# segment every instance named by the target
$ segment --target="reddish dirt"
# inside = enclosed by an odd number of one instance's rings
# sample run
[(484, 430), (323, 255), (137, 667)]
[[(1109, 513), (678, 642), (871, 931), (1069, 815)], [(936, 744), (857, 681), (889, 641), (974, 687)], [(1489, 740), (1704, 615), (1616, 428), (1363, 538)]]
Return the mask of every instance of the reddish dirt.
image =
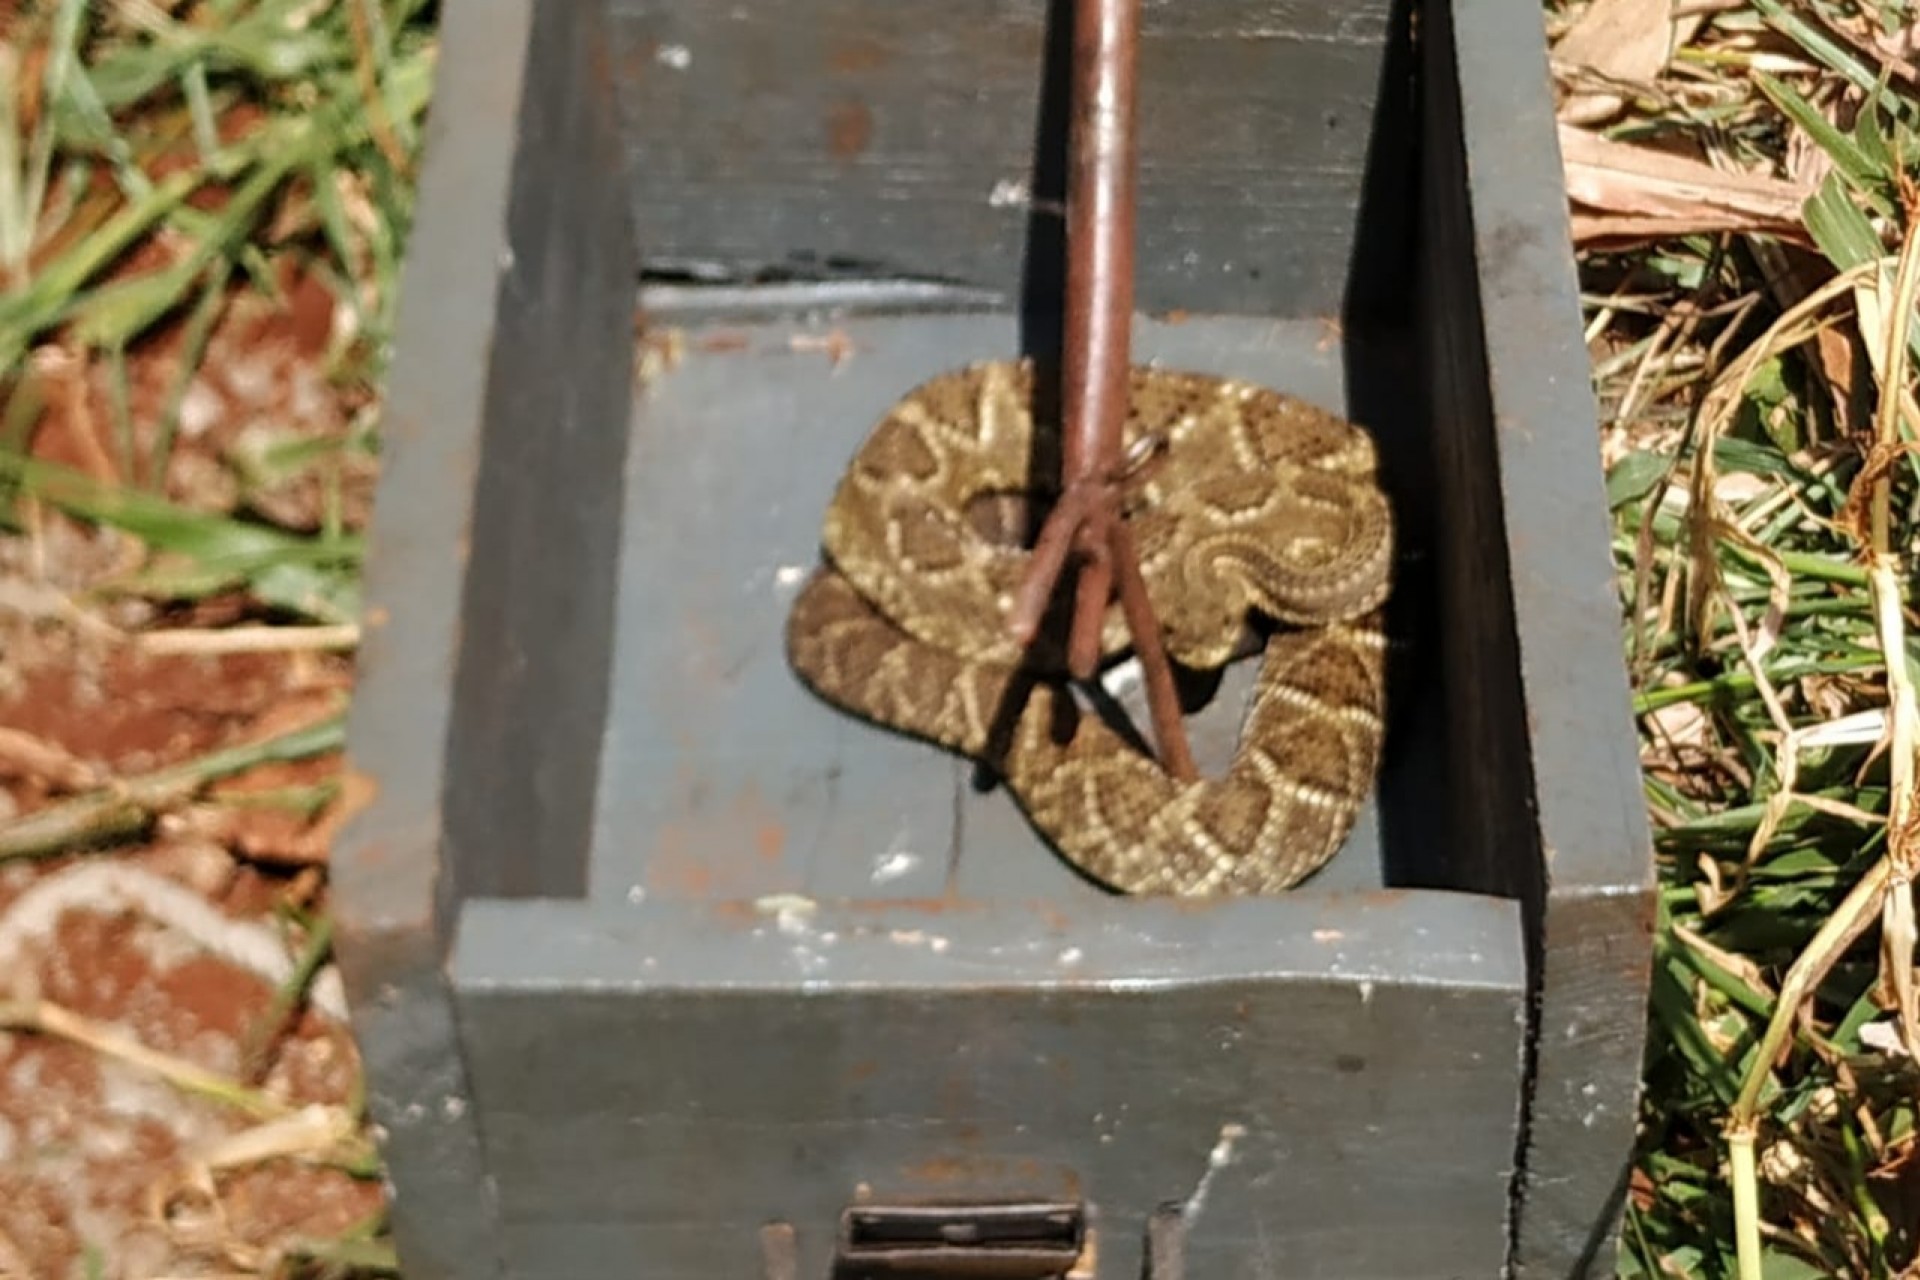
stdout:
[[(126, 362), (126, 408), (120, 407), (113, 370), (103, 361), (86, 362), (59, 345), (42, 347), (31, 360), (32, 378), (48, 410), (30, 442), (34, 457), (78, 470), (103, 483), (151, 483), (161, 442), (170, 436), (163, 493), (169, 498), (203, 512), (255, 514), (289, 530), (319, 530), (334, 500), (345, 528), (365, 523), (376, 469), (367, 452), (347, 445), (357, 416), (371, 404), (367, 391), (328, 376), (328, 352), (353, 336), (325, 283), (290, 266), (277, 271), (280, 301), (249, 291), (232, 293), (208, 340), (200, 370), (175, 396), (186, 347), (182, 325), (173, 326), (129, 353)], [(332, 443), (338, 446), (296, 471), (275, 462), (275, 454)], [(129, 260), (124, 274), (140, 274), (167, 264), (163, 251), (155, 261)], [(119, 437), (122, 417), (131, 425), (131, 447)]]
[[(19, 1022), (0, 1033), (0, 1280), (273, 1275), (292, 1241), (336, 1239), (380, 1212), (379, 1180), (340, 1166), (366, 1153), (360, 1138), (208, 1167), (215, 1145), (261, 1126), (263, 1118), (183, 1090), (149, 1068)], [(137, 544), (40, 508), (23, 511), (26, 533), (0, 537), (0, 823), (57, 802), (89, 784), (138, 774), (316, 721), (340, 706), (351, 684), (351, 662), (327, 655), (152, 656), (126, 637), (148, 626), (211, 627), (248, 617), (252, 606), (237, 596), (181, 604), (88, 601), (86, 590), (141, 563)], [(258, 1090), (288, 1108), (350, 1105), (359, 1067), (347, 1029), (312, 1007), (277, 1025), (273, 983), (220, 957), (174, 924), (108, 903), (81, 902), (56, 915), (0, 964), (0, 1010), (44, 1001), (113, 1035), (233, 1080), (258, 1062)], [(249, 462), (273, 444), (345, 440), (368, 397), (329, 378), (323, 362), (339, 328), (331, 296), (317, 282), (286, 270), (282, 302), (237, 293), (214, 330), (204, 371), (188, 387), (162, 491), (195, 509), (252, 514), (293, 529), (319, 528), (332, 500), (350, 529), (364, 519), (373, 467), (346, 450), (296, 476), (249, 472)], [(337, 758), (263, 767), (213, 787), (134, 842), (38, 862), (0, 862), (0, 939), (21, 931), (23, 894), (78, 871), (111, 867), (158, 875), (199, 895), (236, 927), (271, 929), (282, 954), (297, 956), (306, 939), (287, 920), (325, 909), (324, 852), (337, 807), (330, 799)], [(46, 410), (30, 437), (33, 455), (82, 469), (106, 484), (147, 484), (160, 423), (183, 357), (177, 330), (128, 354), (132, 451), (117, 438), (110, 371), (44, 347), (33, 362)]]
[[(194, 1162), (209, 1144), (257, 1123), (233, 1108), (187, 1095), (150, 1072), (47, 1034), (0, 1033), (0, 1275), (76, 1276), (94, 1249), (109, 1276), (194, 1275), (206, 1267), (248, 1270), (290, 1237), (335, 1238), (381, 1208), (379, 1184), (289, 1158), (223, 1173), (207, 1184)], [(335, 666), (266, 658), (154, 659), (121, 650), (95, 662), (37, 671), (0, 703), (0, 725), (23, 730), (98, 769), (125, 775), (261, 736), (293, 706), (318, 711), (339, 695), (345, 674)], [(272, 1032), (272, 984), (207, 952), (166, 925), (110, 906), (68, 909), (46, 939), (0, 976), (9, 997), (44, 999), (140, 1043), (226, 1077), (240, 1077), (245, 1050)], [(149, 871), (195, 890), (234, 920), (273, 922), (276, 906), (311, 906), (315, 877), (285, 874), (244, 856), (252, 844), (278, 847), (308, 834), (315, 824), (269, 809), (209, 810), (218, 820), (176, 814), (139, 848), (0, 868), (0, 927), (29, 888), (102, 861)], [(264, 1091), (290, 1105), (348, 1103), (358, 1064), (347, 1030), (310, 1008), (299, 1015), (268, 1056)], [(313, 780), (337, 767), (323, 760), (259, 771), (239, 784), (251, 790)], [(11, 805), (30, 810), (56, 798), (57, 787), (17, 774), (4, 780)], [(74, 696), (81, 683), (97, 685), (98, 700)]]

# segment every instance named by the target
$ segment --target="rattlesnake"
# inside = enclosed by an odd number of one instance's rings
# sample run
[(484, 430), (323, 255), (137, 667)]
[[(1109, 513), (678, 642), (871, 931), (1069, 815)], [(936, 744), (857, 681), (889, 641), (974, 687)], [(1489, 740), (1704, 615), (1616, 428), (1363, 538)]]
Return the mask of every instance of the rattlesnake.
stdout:
[[(969, 519), (977, 500), (1041, 493), (1028, 480), (1057, 472), (1058, 428), (1034, 432), (1032, 365), (992, 360), (937, 375), (896, 402), (852, 459), (826, 512), (825, 559), (792, 605), (786, 634), (789, 663), (831, 705), (985, 762), (999, 772), (1039, 833), (1080, 870), (1120, 892), (1191, 895), (1272, 893), (1292, 886), (1321, 867), (1342, 844), (1373, 784), (1382, 742), (1386, 640), (1381, 626), (1394, 534), (1371, 439), (1359, 428), (1294, 398), (1232, 379), (1136, 366), (1131, 372), (1124, 446), (1140, 466), (1125, 499), (1148, 590), (1172, 658), (1190, 669), (1219, 668), (1243, 645), (1250, 615), (1273, 623), (1233, 760), (1224, 776), (1182, 785), (1100, 716), (1081, 709), (1066, 682), (1059, 639), (1023, 650), (1006, 623), (1032, 554)], [(1128, 644), (1117, 604), (1102, 633), (1110, 657)]]

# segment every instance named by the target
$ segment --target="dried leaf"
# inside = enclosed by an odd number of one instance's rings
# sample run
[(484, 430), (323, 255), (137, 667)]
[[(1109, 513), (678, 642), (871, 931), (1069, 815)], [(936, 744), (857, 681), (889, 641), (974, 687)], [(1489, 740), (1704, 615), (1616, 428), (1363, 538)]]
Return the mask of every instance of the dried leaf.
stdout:
[(1705, 163), (1650, 148), (1610, 140), (1586, 130), (1562, 123), (1559, 132), (1568, 196), (1576, 206), (1573, 218), (1576, 239), (1582, 243), (1650, 227), (1665, 235), (1724, 230), (1775, 234), (1804, 241), (1801, 211), (1811, 189), (1764, 175), (1724, 172)]
[[(1553, 48), (1553, 62), (1563, 79), (1572, 83), (1602, 81), (1630, 84), (1652, 83), (1665, 70), (1675, 50), (1684, 45), (1698, 28), (1703, 16), (1698, 11), (1676, 18), (1674, 0), (1594, 0)], [(1625, 107), (1624, 95), (1602, 88), (1570, 87), (1557, 112), (1561, 120), (1589, 125), (1611, 118)]]
[(1908, 65), (1920, 60), (1920, 20), (1893, 32), (1875, 31), (1870, 37), (1875, 49), (1890, 59)]

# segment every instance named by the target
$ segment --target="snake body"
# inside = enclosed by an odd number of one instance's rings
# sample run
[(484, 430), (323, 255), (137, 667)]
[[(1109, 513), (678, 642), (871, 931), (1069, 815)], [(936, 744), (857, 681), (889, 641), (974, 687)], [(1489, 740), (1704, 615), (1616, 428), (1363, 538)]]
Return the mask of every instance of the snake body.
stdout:
[[(1148, 459), (1126, 491), (1127, 516), (1169, 655), (1189, 669), (1216, 669), (1232, 659), (1254, 621), (1269, 633), (1233, 760), (1223, 775), (1183, 784), (1071, 693), (1057, 640), (1023, 649), (1006, 623), (1032, 554), (1022, 543), (983, 531), (973, 514), (981, 500), (1039, 497), (1057, 468), (1058, 428), (1035, 432), (1033, 368), (1025, 361), (990, 361), (942, 373), (909, 392), (878, 423), (847, 467), (827, 510), (822, 541), (827, 563), (808, 580), (788, 615), (788, 661), (815, 693), (840, 709), (987, 763), (998, 772), (1039, 833), (1082, 872), (1120, 892), (1195, 896), (1277, 893), (1313, 874), (1341, 847), (1373, 785), (1383, 738), (1385, 643), (1381, 612), (1390, 584), (1394, 531), (1370, 436), (1356, 426), (1292, 397), (1236, 380), (1139, 366), (1132, 370), (1123, 445), (1130, 459)], [(1117, 657), (1129, 643), (1117, 603), (1104, 618), (1104, 653)]]

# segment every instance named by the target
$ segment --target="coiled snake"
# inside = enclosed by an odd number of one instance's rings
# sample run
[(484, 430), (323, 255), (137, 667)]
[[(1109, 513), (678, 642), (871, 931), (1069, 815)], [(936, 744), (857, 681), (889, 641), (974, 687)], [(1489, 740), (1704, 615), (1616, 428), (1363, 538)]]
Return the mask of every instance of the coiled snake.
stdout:
[[(1184, 785), (1071, 694), (1058, 642), (1022, 650), (1006, 623), (1031, 553), (1018, 543), (982, 530), (972, 516), (977, 501), (1035, 494), (1058, 429), (1034, 433), (1032, 368), (1025, 360), (978, 363), (933, 377), (895, 403), (852, 459), (825, 514), (825, 559), (792, 605), (786, 634), (789, 662), (816, 694), (841, 709), (985, 762), (998, 772), (1037, 830), (1071, 863), (1111, 888), (1134, 894), (1218, 895), (1280, 892), (1318, 870), (1342, 845), (1373, 785), (1383, 738), (1385, 643), (1380, 617), (1389, 586), (1394, 532), (1370, 437), (1357, 427), (1294, 398), (1233, 379), (1134, 367), (1123, 443), (1129, 458), (1147, 458), (1125, 500), (1148, 592), (1173, 660), (1194, 670), (1220, 667), (1233, 657), (1253, 617), (1271, 626), (1235, 754), (1225, 775)], [(1117, 604), (1103, 630), (1110, 657), (1128, 645)]]

